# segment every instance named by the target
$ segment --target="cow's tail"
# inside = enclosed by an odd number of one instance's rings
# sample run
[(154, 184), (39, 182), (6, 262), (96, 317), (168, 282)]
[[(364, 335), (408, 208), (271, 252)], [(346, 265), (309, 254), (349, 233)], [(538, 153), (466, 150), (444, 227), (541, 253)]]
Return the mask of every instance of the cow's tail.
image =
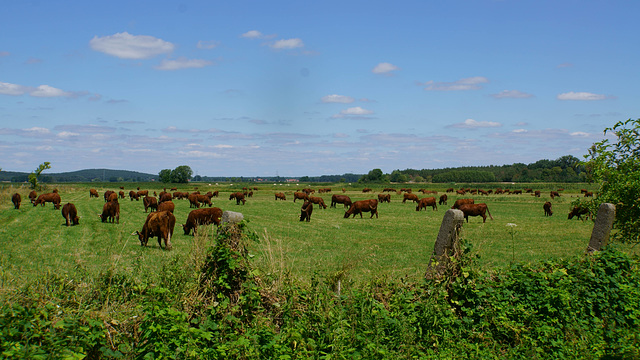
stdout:
[(490, 213), (488, 206), (487, 207), (487, 212), (491, 220), (494, 220), (491, 214)]

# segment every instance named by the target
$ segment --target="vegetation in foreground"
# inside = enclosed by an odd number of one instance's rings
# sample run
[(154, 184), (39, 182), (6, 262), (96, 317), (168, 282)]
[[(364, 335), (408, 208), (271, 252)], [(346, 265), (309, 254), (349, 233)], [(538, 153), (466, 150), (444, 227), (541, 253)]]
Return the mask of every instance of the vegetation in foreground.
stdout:
[(529, 265), (513, 264), (509, 269), (487, 272), (479, 271), (468, 245), (463, 245), (464, 253), (444, 277), (418, 281), (375, 279), (363, 284), (341, 287), (340, 276), (315, 277), (310, 283), (298, 283), (276, 262), (267, 270), (255, 267), (247, 249), (248, 244), (261, 239), (241, 224), (220, 228), (208, 249), (206, 235), (196, 236), (190, 257), (167, 264), (155, 280), (140, 280), (133, 272), (117, 274), (108, 269), (96, 277), (87, 276), (80, 267), (68, 275), (49, 274), (34, 280), (5, 300), (0, 309), (0, 354), (7, 359), (40, 358), (144, 358), (240, 359), (347, 358), (379, 359), (390, 358), (638, 358), (640, 354), (640, 280), (639, 261), (611, 247), (594, 255)]

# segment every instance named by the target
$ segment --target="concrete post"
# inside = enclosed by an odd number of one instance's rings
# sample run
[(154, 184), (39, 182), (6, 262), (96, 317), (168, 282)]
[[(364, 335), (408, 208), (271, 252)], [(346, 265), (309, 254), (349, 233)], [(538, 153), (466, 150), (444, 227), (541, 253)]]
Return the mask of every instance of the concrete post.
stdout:
[(596, 251), (600, 251), (608, 243), (610, 234), (615, 218), (615, 205), (608, 203), (602, 203), (599, 208), (587, 250), (588, 254)]
[(429, 266), (433, 266), (434, 262), (437, 266), (455, 254), (457, 247), (459, 231), (463, 224), (464, 220), (464, 215), (462, 211), (455, 209), (449, 209), (444, 215), (435, 245), (433, 253), (429, 262)]

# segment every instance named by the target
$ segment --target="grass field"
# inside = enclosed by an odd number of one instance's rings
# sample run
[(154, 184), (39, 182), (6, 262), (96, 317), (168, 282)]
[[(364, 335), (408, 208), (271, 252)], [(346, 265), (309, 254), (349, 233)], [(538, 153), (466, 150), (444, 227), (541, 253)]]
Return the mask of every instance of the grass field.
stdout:
[[(301, 201), (292, 202), (296, 186), (261, 184), (244, 206), (228, 200), (230, 193), (241, 188), (239, 184), (191, 184), (177, 187), (182, 191), (191, 191), (198, 185), (200, 191), (220, 190), (220, 198), (213, 198), (214, 206), (243, 213), (250, 229), (259, 235), (260, 241), (254, 244), (251, 250), (257, 265), (267, 271), (290, 271), (292, 276), (306, 281), (316, 274), (320, 276), (337, 276), (356, 281), (380, 276), (418, 278), (424, 274), (444, 214), (457, 197), (449, 195), (448, 206), (416, 212), (414, 204), (402, 204), (400, 195), (392, 194), (391, 203), (379, 204), (379, 218), (343, 218), (343, 207), (322, 209), (315, 206), (310, 223), (298, 222)], [(203, 252), (201, 243), (192, 236), (183, 235), (182, 228), (176, 225), (172, 251), (162, 251), (154, 237), (144, 249), (132, 232), (142, 228), (146, 215), (142, 201), (121, 200), (120, 224), (102, 223), (97, 217), (104, 203), (103, 197), (89, 199), (89, 188), (96, 188), (102, 197), (105, 190), (118, 190), (118, 184), (93, 184), (50, 185), (39, 194), (58, 188), (63, 202), (75, 203), (81, 218), (79, 226), (66, 227), (60, 212), (49, 203), (44, 207), (34, 207), (28, 200), (28, 188), (5, 184), (0, 191), (0, 289), (3, 293), (17, 288), (41, 274), (79, 271), (95, 274), (108, 270), (125, 271), (152, 279), (158, 275), (164, 265), (174, 261), (191, 261), (194, 252)], [(470, 241), (480, 258), (479, 265), (486, 269), (505, 266), (512, 262), (532, 262), (584, 254), (593, 226), (591, 221), (567, 220), (571, 201), (580, 196), (579, 189), (585, 184), (519, 184), (509, 186), (515, 189), (529, 187), (542, 191), (543, 196), (537, 199), (529, 194), (509, 195), (471, 196), (478, 202), (486, 202), (494, 219), (483, 224), (481, 218), (471, 218), (463, 228), (463, 236)], [(374, 194), (363, 194), (359, 188), (340, 184), (331, 186), (336, 194), (344, 185), (352, 201), (376, 197), (383, 186), (374, 187)], [(548, 190), (565, 187), (564, 196), (552, 200), (554, 213), (552, 217), (544, 217), (542, 203), (550, 200)], [(188, 200), (174, 200), (177, 224), (184, 223), (190, 210)], [(127, 184), (124, 193), (137, 188), (160, 192), (163, 184)], [(24, 200), (19, 210), (12, 209), (11, 194), (19, 192)], [(433, 184), (422, 186), (413, 183), (414, 191), (421, 187), (438, 190), (440, 195), (449, 186)], [(274, 201), (274, 193), (282, 191), (287, 195), (287, 201)], [(319, 194), (329, 206), (331, 197), (330, 193)], [(494, 189), (505, 184), (481, 185), (485, 189)], [(626, 251), (639, 253), (637, 248), (624, 247)], [(512, 229), (507, 223), (517, 224)], [(313, 184), (313, 188), (326, 187)]]

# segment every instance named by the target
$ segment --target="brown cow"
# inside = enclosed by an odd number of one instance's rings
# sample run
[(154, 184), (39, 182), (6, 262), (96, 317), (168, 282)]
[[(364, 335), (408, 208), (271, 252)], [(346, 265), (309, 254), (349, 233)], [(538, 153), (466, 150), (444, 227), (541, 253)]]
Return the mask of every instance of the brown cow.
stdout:
[(205, 204), (209, 206), (210, 208), (212, 205), (211, 199), (210, 197), (206, 195), (196, 194), (197, 197), (197, 201), (201, 204)]
[(315, 192), (315, 190), (310, 188), (304, 188), (303, 190), (302, 188), (302, 192), (307, 193), (305, 194), (309, 195)]
[(171, 201), (164, 201), (166, 202), (159, 203), (158, 206), (157, 210), (158, 212), (163, 211), (168, 211), (172, 213), (173, 213), (175, 208), (175, 204)]
[(332, 195), (332, 199), (330, 207), (335, 208), (337, 203), (341, 203), (346, 207), (351, 206), (352, 202), (349, 196), (343, 195), (334, 195), (336, 194)]
[(161, 192), (158, 199), (158, 202), (161, 203), (165, 201), (170, 201), (172, 200), (172, 196), (170, 193), (166, 192)]
[(395, 192), (398, 191), (394, 188), (384, 188), (382, 192)]
[(192, 210), (189, 214), (187, 219), (186, 224), (182, 225), (185, 235), (189, 235), (193, 228), (193, 235), (196, 235), (198, 225), (207, 225), (212, 224), (219, 225), (221, 221), (222, 214), (222, 210), (216, 206), (211, 208), (205, 208)]
[(74, 225), (78, 225), (79, 223), (79, 218), (77, 215), (77, 210), (74, 204), (72, 203), (66, 203), (62, 208), (62, 217), (65, 218), (66, 222), (66, 226)]
[(147, 196), (148, 196), (148, 190), (139, 190), (137, 193), (138, 197)]
[(44, 207), (46, 202), (51, 202), (56, 210), (61, 208), (60, 207), (61, 199), (58, 193), (46, 193), (48, 194), (43, 194), (39, 195), (37, 199), (34, 203), (34, 206), (40, 205)]
[[(111, 194), (115, 194), (115, 192), (111, 190), (107, 190), (103, 195), (104, 195), (104, 198), (105, 202), (111, 201), (109, 200), (111, 195)], [(117, 195), (116, 196), (117, 198)]]
[(580, 206), (575, 206), (570, 212), (568, 215), (568, 220), (572, 219), (575, 215), (580, 220), (582, 215), (586, 215), (584, 219), (588, 219), (591, 215), (590, 211), (588, 208)]
[(158, 202), (156, 198), (155, 197), (145, 196), (143, 199), (144, 208), (146, 213), (150, 207), (151, 209), (151, 211), (157, 211), (158, 207)]
[(390, 203), (391, 196), (389, 195), (391, 194), (378, 194), (378, 199), (379, 203), (383, 203), (384, 202)]
[[(229, 198), (229, 200), (231, 200), (235, 199), (236, 201), (236, 205), (239, 205), (241, 201), (243, 205), (245, 204), (246, 200), (243, 192), (235, 192), (237, 193), (232, 193)], [(295, 203), (295, 198), (294, 201)]]
[(310, 220), (311, 215), (313, 211), (313, 204), (309, 201), (305, 201), (302, 206), (301, 209), (300, 221), (305, 221), (305, 219), (308, 223)]
[(321, 197), (316, 197), (310, 196), (309, 198), (309, 202), (319, 205), (320, 208), (326, 209), (327, 207), (324, 201)]
[(38, 196), (35, 190), (34, 190), (30, 192), (28, 196), (30, 200), (31, 203), (35, 203), (36, 200)]
[(404, 193), (403, 198), (403, 199), (402, 203), (406, 203), (407, 200), (410, 200), (414, 202), (419, 202), (419, 199), (417, 195), (412, 193)]
[(420, 199), (416, 208), (416, 211), (419, 211), (424, 208), (426, 210), (426, 206), (431, 206), (434, 212), (435, 211), (437, 210), (436, 199), (435, 197), (426, 197), (428, 198), (424, 198)]
[(18, 193), (16, 193), (12, 195), (12, 203), (14, 204), (14, 208), (17, 209), (21, 208), (20, 207), (21, 199), (21, 195)]
[(459, 190), (456, 190), (456, 193), (459, 195), (465, 195), (466, 191), (463, 189)]
[(102, 222), (106, 222), (107, 220), (113, 224), (115, 218), (116, 224), (119, 224), (120, 207), (118, 202), (108, 202), (104, 204), (102, 214), (98, 214), (98, 216)]
[(200, 204), (198, 200), (198, 195), (200, 194), (192, 193), (188, 195), (188, 199), (190, 203), (190, 208), (199, 208), (200, 206)]
[(113, 191), (109, 194), (108, 199), (108, 201), (113, 201), (118, 202), (118, 194)]
[(284, 193), (280, 192), (279, 193), (275, 193), (275, 200), (279, 200), (278, 199), (282, 200), (286, 200), (286, 197)]
[(307, 193), (302, 192), (294, 192), (294, 202), (293, 200), (294, 204), (296, 200), (299, 199), (303, 200), (308, 201), (309, 198)]
[(537, 190), (531, 195), (535, 197), (540, 197), (541, 195), (541, 191), (539, 190)]
[(450, 193), (454, 192), (454, 189), (453, 188), (449, 188), (445, 190), (447, 191), (445, 192), (449, 193), (452, 192)]
[(548, 202), (548, 201), (544, 203), (543, 206), (545, 216), (552, 216), (553, 212), (552, 210), (552, 206), (551, 202)]
[(365, 188), (361, 191), (364, 193), (368, 193), (374, 191), (370, 188)]
[(494, 220), (490, 213), (486, 204), (484, 203), (477, 204), (465, 204), (460, 206), (459, 208), (463, 213), (466, 220), (468, 223), (468, 216), (483, 216), (483, 223), (487, 222), (486, 221), (486, 213), (488, 213), (491, 220)]
[(172, 246), (171, 243), (171, 239), (174, 229), (176, 220), (174, 215), (171, 212), (165, 211), (159, 212), (152, 212), (148, 215), (141, 231), (136, 231), (140, 241), (141, 246), (146, 246), (150, 237), (157, 237), (160, 248), (162, 248), (162, 241), (164, 238), (165, 250), (170, 250)]
[(590, 192), (588, 191), (584, 193), (584, 197), (593, 197), (593, 192)]
[(440, 196), (439, 201), (439, 205), (445, 205), (447, 204), (447, 200), (448, 198), (447, 194), (444, 194)]
[(97, 199), (99, 196), (99, 195), (96, 189), (90, 189), (90, 198), (96, 197)]
[(371, 212), (371, 219), (375, 213), (377, 219), (378, 217), (378, 210), (377, 212), (378, 201), (375, 199), (370, 199), (368, 200), (362, 200), (354, 202), (351, 206), (345, 213), (344, 218), (348, 218), (348, 217), (353, 214), (354, 219), (357, 214), (360, 214), (362, 219), (362, 212)]
[(125, 195), (124, 190), (123, 192), (122, 190), (118, 192), (119, 198), (124, 199), (125, 197)]
[(131, 202), (132, 201), (135, 199), (137, 201), (139, 201), (139, 197), (138, 193), (134, 191), (130, 191), (129, 194)]
[(558, 191), (550, 191), (550, 196), (553, 200), (556, 197), (561, 197), (561, 196)]
[(474, 204), (476, 200), (472, 199), (457, 199), (452, 207), (452, 209), (459, 209), (460, 206), (466, 204)]

